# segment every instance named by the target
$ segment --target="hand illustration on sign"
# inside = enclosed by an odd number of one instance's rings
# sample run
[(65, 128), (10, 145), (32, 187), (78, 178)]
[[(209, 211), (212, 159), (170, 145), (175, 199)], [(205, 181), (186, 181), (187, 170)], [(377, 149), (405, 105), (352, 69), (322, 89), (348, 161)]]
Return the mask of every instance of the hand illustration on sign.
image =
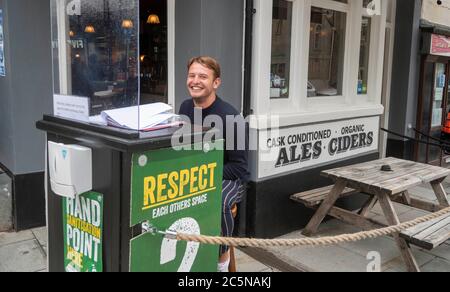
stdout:
[[(201, 235), (199, 223), (195, 219), (191, 218), (184, 218), (175, 222), (169, 229), (170, 231), (178, 232), (195, 235)], [(199, 243), (188, 242), (184, 256), (181, 264), (177, 272), (190, 272), (197, 256), (200, 245)], [(168, 239), (164, 239), (162, 243), (161, 250), (161, 255), (160, 264), (163, 265), (173, 261), (176, 259), (177, 247), (178, 240)]]

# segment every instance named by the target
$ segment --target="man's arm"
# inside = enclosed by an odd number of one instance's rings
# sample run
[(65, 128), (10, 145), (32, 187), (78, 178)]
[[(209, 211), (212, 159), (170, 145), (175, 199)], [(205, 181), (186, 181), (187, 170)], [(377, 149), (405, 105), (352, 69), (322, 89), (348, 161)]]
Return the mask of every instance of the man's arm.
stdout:
[[(248, 147), (249, 143), (248, 130), (246, 123), (244, 123), (237, 126), (237, 131), (234, 131), (234, 149), (232, 150), (226, 151), (225, 155), (227, 156), (227, 162), (224, 166), (224, 180), (239, 180), (246, 181), (249, 179), (248, 162)], [(243, 151), (239, 146), (242, 147), (239, 143), (240, 139), (242, 139), (242, 134), (245, 139), (245, 143)]]

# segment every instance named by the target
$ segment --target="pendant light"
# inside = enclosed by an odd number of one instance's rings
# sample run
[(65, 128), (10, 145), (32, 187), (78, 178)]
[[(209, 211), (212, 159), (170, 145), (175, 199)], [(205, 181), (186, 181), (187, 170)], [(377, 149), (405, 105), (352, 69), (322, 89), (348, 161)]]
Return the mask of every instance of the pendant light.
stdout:
[(154, 14), (150, 14), (147, 20), (147, 23), (150, 24), (160, 24), (160, 20), (158, 15)]

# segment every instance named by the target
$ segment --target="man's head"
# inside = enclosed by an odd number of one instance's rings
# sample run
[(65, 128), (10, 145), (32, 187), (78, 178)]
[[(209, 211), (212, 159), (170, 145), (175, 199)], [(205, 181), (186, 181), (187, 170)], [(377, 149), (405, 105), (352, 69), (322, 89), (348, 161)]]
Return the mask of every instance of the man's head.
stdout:
[(221, 71), (219, 63), (215, 59), (208, 57), (202, 56), (204, 57), (197, 57), (190, 60), (188, 64), (188, 71), (187, 86), (190, 94), (192, 98), (200, 103), (206, 102), (210, 99), (214, 99), (216, 96), (216, 92), (219, 88), (221, 84)]

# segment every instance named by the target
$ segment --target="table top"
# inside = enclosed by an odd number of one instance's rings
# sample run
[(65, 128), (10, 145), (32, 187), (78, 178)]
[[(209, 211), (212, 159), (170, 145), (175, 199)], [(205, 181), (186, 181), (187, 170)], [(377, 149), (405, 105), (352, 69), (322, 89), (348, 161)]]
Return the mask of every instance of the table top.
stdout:
[[(335, 180), (342, 179), (347, 181), (347, 186), (352, 188), (359, 189), (364, 192), (371, 194), (375, 194), (380, 191), (388, 193), (390, 195), (395, 195), (404, 192), (411, 188), (425, 183), (429, 183), (447, 177), (450, 173), (450, 169), (394, 158), (387, 158), (359, 164), (323, 171), (321, 175)], [(389, 165), (392, 171), (381, 171), (383, 165)]]
[(107, 91), (102, 91), (96, 92), (95, 91), (94, 96), (98, 97), (103, 98), (113, 97), (119, 94), (121, 94), (122, 93), (111, 90), (105, 90)]

